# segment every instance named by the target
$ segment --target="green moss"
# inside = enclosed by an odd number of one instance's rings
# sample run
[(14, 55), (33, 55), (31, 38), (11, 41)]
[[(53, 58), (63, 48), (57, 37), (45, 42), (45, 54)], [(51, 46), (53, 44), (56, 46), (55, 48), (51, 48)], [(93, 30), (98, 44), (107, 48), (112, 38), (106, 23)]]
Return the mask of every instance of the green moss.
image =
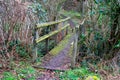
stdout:
[(64, 49), (66, 43), (67, 45), (69, 41), (69, 40), (73, 33), (69, 34), (56, 46), (56, 47), (50, 51), (50, 54), (55, 56), (56, 55), (62, 50)]
[(51, 36), (52, 36), (63, 30), (69, 26), (69, 24), (66, 24), (65, 26), (60, 29), (57, 30), (45, 35), (37, 39), (36, 40), (37, 43), (42, 41), (50, 37)]
[(68, 56), (72, 57), (73, 49), (73, 45), (71, 45), (70, 48)]
[(60, 14), (62, 14), (66, 16), (69, 16), (73, 18), (79, 18), (77, 19), (81, 18), (81, 14), (79, 12), (71, 11), (67, 11), (64, 10), (60, 11)]

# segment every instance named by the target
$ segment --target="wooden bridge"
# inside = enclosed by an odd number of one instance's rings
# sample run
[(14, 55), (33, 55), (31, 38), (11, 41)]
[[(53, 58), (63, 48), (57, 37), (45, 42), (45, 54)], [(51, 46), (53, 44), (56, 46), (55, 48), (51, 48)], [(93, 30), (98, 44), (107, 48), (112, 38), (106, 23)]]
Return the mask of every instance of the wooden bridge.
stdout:
[[(42, 41), (45, 40), (46, 44), (46, 53), (47, 53), (44, 57), (41, 63), (42, 64), (36, 64), (38, 65), (33, 67), (35, 67), (51, 69), (54, 69), (65, 70), (71, 67), (75, 67), (75, 61), (77, 53), (78, 35), (83, 27), (82, 26), (84, 23), (85, 19), (78, 25), (81, 27), (77, 27), (74, 25), (73, 24), (71, 28), (70, 25), (71, 27), (71, 23), (69, 23), (69, 22), (71, 18), (69, 17), (67, 18), (51, 22), (44, 23), (40, 24), (37, 24), (34, 31), (34, 47), (33, 60), (34, 62), (37, 58), (38, 51), (37, 44)], [(52, 27), (57, 30), (55, 30), (50, 32), (46, 32), (46, 34), (40, 37), (39, 38), (38, 31), (41, 28), (48, 28), (46, 29), (52, 28)], [(58, 45), (50, 51), (48, 51), (49, 39), (51, 37), (53, 37), (54, 35), (55, 43)], [(57, 36), (61, 31), (62, 33), (62, 39), (59, 43), (57, 40)], [(58, 28), (57, 24), (61, 24), (61, 22), (63, 26), (60, 26), (60, 28)]]

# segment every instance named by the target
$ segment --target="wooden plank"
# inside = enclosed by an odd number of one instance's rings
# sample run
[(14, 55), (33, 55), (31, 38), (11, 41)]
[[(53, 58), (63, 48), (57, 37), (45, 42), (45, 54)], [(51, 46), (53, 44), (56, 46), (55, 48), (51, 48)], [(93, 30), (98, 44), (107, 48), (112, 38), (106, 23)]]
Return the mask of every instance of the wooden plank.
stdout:
[(58, 30), (56, 30), (48, 34), (43, 36), (38, 39), (36, 39), (36, 43), (40, 42), (50, 37), (51, 36), (52, 36), (59, 32), (63, 30), (69, 26), (69, 24), (66, 24), (65, 26)]
[(36, 28), (48, 27), (48, 26), (56, 24), (62, 22), (66, 21), (70, 19), (70, 17), (67, 18), (55, 21), (45, 23), (37, 24), (37, 27)]

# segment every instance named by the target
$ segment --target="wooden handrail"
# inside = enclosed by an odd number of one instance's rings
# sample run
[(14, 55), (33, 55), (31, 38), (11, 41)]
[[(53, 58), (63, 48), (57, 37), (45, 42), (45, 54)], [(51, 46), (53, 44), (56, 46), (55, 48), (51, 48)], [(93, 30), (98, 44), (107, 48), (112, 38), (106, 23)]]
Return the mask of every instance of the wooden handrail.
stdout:
[(38, 43), (54, 35), (63, 30), (69, 26), (69, 24), (66, 24), (65, 26), (61, 28), (50, 33), (43, 36), (38, 39), (36, 39), (36, 43)]
[(66, 21), (70, 19), (70, 17), (67, 18), (55, 21), (44, 23), (43, 23), (39, 24), (41, 23), (37, 24), (37, 25), (36, 29), (37, 28), (47, 27), (51, 25), (52, 25)]
[[(66, 29), (66, 36), (67, 34), (68, 29), (67, 29), (69, 25), (70, 27), (70, 24), (66, 24), (64, 27), (60, 26), (63, 28), (58, 28), (58, 30), (55, 30), (47, 34), (40, 37), (39, 37), (38, 33), (38, 29), (41, 28), (47, 27), (51, 27), (51, 25), (54, 25), (59, 23), (64, 22), (70, 19), (70, 17), (67, 18), (58, 20), (50, 22), (43, 23), (39, 24), (41, 23), (36, 24), (36, 27), (34, 29), (34, 41), (33, 39), (34, 43), (33, 42), (34, 46), (34, 50), (33, 57), (33, 61), (35, 61), (37, 57), (37, 51), (38, 53), (37, 49), (38, 51), (37, 45), (38, 43), (44, 40), (46, 40), (45, 43), (46, 41), (45, 45), (46, 43), (46, 53), (48, 53), (48, 49), (50, 48), (48, 48), (49, 40), (48, 38), (56, 34), (65, 29)], [(56, 37), (57, 37), (57, 36), (56, 35)]]

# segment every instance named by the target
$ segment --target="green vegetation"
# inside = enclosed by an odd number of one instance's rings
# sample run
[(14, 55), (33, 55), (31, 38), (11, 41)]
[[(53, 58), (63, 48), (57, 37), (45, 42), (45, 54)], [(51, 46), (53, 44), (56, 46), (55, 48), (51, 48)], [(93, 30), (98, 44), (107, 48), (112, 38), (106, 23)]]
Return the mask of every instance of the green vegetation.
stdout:
[[(100, 80), (100, 75), (96, 73), (91, 72), (86, 68), (81, 68), (83, 67), (76, 69), (72, 70), (68, 70), (64, 72), (59, 71), (55, 71), (56, 76), (58, 76), (60, 80), (79, 80), (77, 79), (84, 80), (88, 80), (92, 78), (94, 80)], [(25, 67), (27, 68), (22, 68), (18, 69), (20, 68), (15, 69), (16, 71), (15, 73), (14, 71), (14, 76), (12, 72), (4, 72), (3, 76), (5, 76), (1, 79), (4, 80), (19, 80), (23, 79), (36, 80), (37, 76), (36, 71), (34, 68), (30, 67)], [(39, 74), (41, 74), (40, 72)]]
[(68, 70), (64, 72), (60, 72), (59, 74), (61, 74), (59, 76), (61, 80), (79, 80), (77, 79), (84, 80), (90, 80), (88, 79), (91, 75), (91, 78), (93, 75), (94, 78), (98, 78), (96, 79), (92, 79), (95, 80), (100, 80), (100, 75), (89, 71), (87, 68), (81, 68), (83, 67), (76, 69), (72, 70)]
[(20, 68), (15, 68), (14, 72), (5, 72), (4, 71), (2, 80), (19, 80), (23, 79), (36, 80), (36, 76), (37, 72), (34, 68), (30, 67), (30, 64), (29, 66), (25, 66), (26, 63), (22, 64), (24, 63), (22, 63)]
[(117, 44), (116, 43), (115, 48), (120, 48), (120, 39)]
[(27, 46), (23, 46), (21, 42), (18, 40), (15, 41), (14, 39), (13, 41), (9, 42), (9, 51), (12, 51), (12, 48), (16, 47), (15, 52), (16, 50), (16, 53), (21, 57), (25, 57), (23, 58), (28, 57), (29, 57), (29, 53), (27, 51)]
[(24, 68), (16, 69), (17, 75), (18, 73), (17, 78), (20, 79), (24, 79), (35, 80), (36, 76), (35, 78), (36, 70), (34, 68), (30, 67), (28, 67)]
[(8, 72), (4, 72), (3, 76), (4, 75), (5, 76), (1, 79), (4, 80), (16, 80), (16, 78), (12, 73)]
[(40, 22), (41, 23), (48, 21), (47, 11), (46, 11), (40, 3), (34, 2), (36, 3), (34, 3), (28, 7), (31, 8), (33, 13), (36, 14), (37, 14), (38, 18), (39, 16)]

